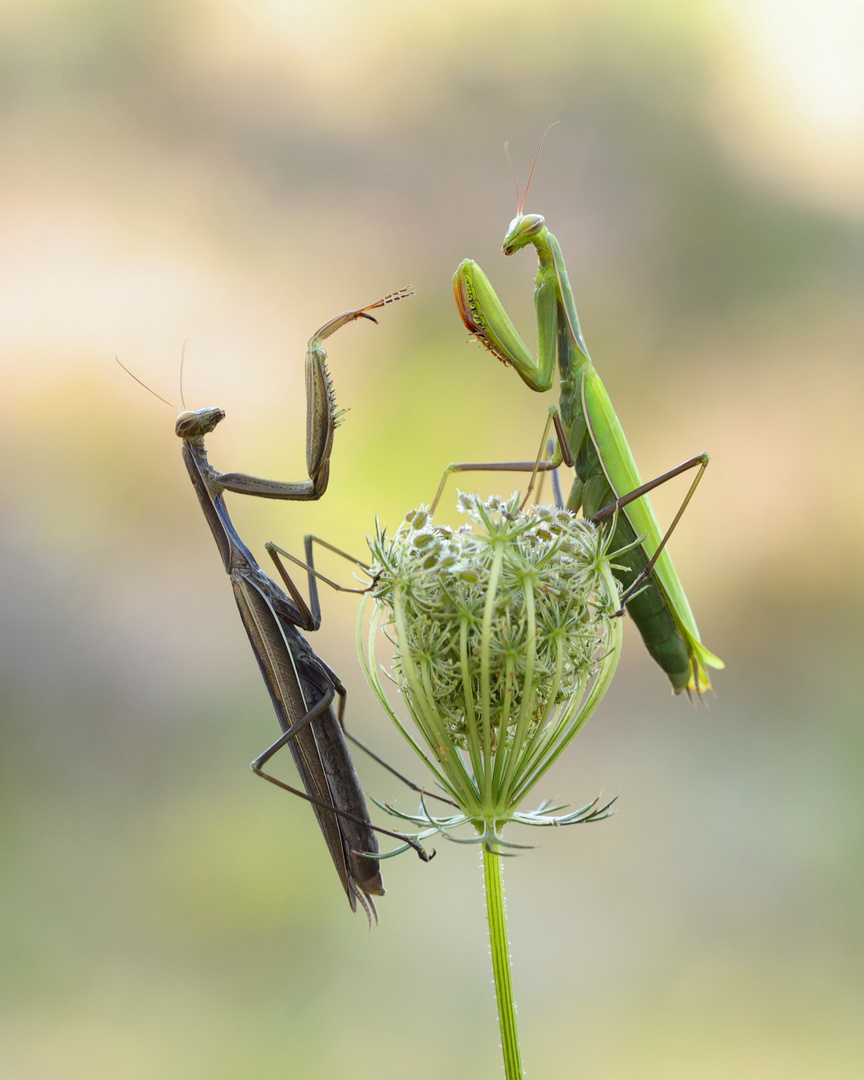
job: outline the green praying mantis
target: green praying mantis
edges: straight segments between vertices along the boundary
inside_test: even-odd
[[[643,485],[620,422],[585,345],[560,245],[541,215],[522,213],[539,152],[538,148],[527,186],[502,244],[505,256],[533,245],[539,262],[534,294],[538,339],[537,360],[523,341],[481,268],[469,258],[460,264],[453,278],[456,301],[466,329],[507,366],[512,366],[530,389],[542,393],[552,387],[556,356],[560,375],[559,406],[552,410],[559,436],[555,465],[563,462],[576,468],[567,508],[598,520],[608,517],[604,509]],[[685,691],[700,694],[711,687],[706,668],[724,668],[723,662],[703,645],[687,598],[665,546],[670,530],[664,538],[646,494],[618,510],[612,547],[630,613],[651,655],[667,675],[676,694]],[[671,528],[676,524],[707,466],[708,456],[703,453],[671,473],[699,465],[699,471]]]

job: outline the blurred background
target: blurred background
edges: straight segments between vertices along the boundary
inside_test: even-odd
[[[296,551],[311,530],[361,555],[377,514],[390,528],[433,492],[446,462],[532,457],[552,395],[534,395],[467,337],[452,302],[450,274],[465,255],[483,264],[527,340],[533,341],[533,254],[499,254],[516,199],[501,147],[507,139],[523,185],[542,130],[553,121],[525,209],[545,214],[564,251],[588,344],[647,478],[704,449],[713,461],[671,549],[708,646],[727,661],[706,709],[675,698],[628,625],[622,670],[601,709],[536,795],[581,801],[620,791],[618,815],[595,827],[510,836],[539,848],[507,863],[510,926],[526,1068],[535,1077],[782,1080],[859,1077],[864,1044],[862,868],[862,394],[864,382],[864,4],[851,0],[546,1],[541,8],[503,0],[403,4],[388,0],[4,0],[0,5],[0,264],[2,639],[0,1075],[4,1080],[180,1080],[497,1077],[500,1065],[477,852],[442,841],[430,866],[407,855],[386,864],[378,928],[350,912],[309,809],[252,778],[247,763],[275,738],[275,719],[173,435],[175,413],[132,382],[113,357],[174,403],[184,340],[186,404],[223,406],[228,417],[208,443],[214,465],[285,480],[304,477],[303,355],[309,335],[329,317],[411,282],[419,294],[328,342],[339,405],[350,410],[337,435],[327,498],[309,506],[229,499],[241,535],[258,554],[268,538]],[[424,778],[363,687],[352,644],[356,597],[326,593],[316,648],[345,680],[352,727],[393,762]],[[411,810],[414,799],[373,763],[357,762],[366,791]],[[672,515],[685,485],[655,500],[662,521]]]

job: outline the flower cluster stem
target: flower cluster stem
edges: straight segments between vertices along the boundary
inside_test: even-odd
[[[506,917],[503,888],[503,858],[487,849],[488,845],[483,844],[483,866],[492,963],[506,1080],[524,1080],[513,992],[512,974],[506,926]]]

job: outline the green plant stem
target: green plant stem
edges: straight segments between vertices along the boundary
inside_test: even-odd
[[[483,849],[484,880],[492,962],[506,1080],[524,1080],[513,992],[512,975],[506,926],[506,917],[503,888],[503,860],[501,856],[490,851],[485,843]]]

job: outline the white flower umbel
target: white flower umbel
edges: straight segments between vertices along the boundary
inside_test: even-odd
[[[556,818],[547,802],[534,812],[519,812],[520,802],[571,741],[601,700],[615,671],[621,647],[620,595],[607,552],[609,530],[600,530],[566,510],[542,504],[519,511],[519,497],[486,499],[460,493],[458,507],[472,522],[455,529],[434,524],[424,506],[408,514],[391,539],[380,530],[371,544],[374,610],[369,625],[366,650],[359,649],[366,677],[382,706],[460,810],[449,817],[432,817],[424,804],[418,815],[399,815],[421,827],[448,834],[460,824],[473,823],[479,841],[492,851],[508,845],[500,839],[504,824],[558,825],[598,819],[609,811],[597,801]],[[381,629],[394,646],[392,680],[398,686],[425,745],[421,745],[396,714],[382,686],[374,648]]]

